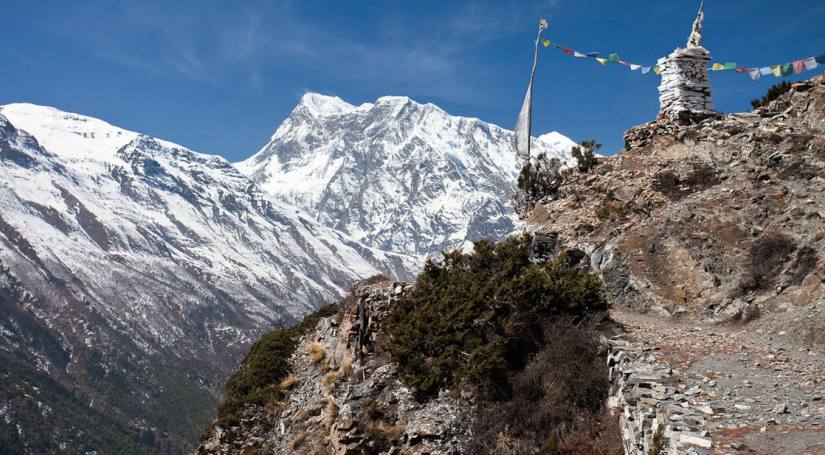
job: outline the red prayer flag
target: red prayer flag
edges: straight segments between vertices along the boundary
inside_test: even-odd
[[[565,54],[572,55],[574,54],[574,51],[572,49],[566,48],[561,51]]]
[[[805,71],[804,60],[799,60],[794,62],[793,63],[793,68],[795,73],[801,73]]]
[[[748,68],[736,68],[735,71],[739,73],[745,73],[750,71],[750,69]]]

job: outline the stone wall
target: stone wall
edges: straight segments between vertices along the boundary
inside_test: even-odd
[[[626,341],[620,336],[611,340],[608,361],[612,389],[608,403],[609,407],[620,412],[620,427],[626,455],[648,455],[652,454],[675,455],[706,455],[713,442],[706,428],[705,415],[713,415],[713,410],[706,406],[694,407],[688,398],[697,392],[693,388],[683,385],[678,373],[668,363],[657,363],[654,352],[649,348]]]

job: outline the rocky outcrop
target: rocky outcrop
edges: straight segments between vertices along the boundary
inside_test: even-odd
[[[292,372],[287,387],[291,389],[287,399],[264,408],[254,407],[247,409],[239,426],[231,428],[214,427],[197,452],[203,454],[269,453],[344,454],[379,453],[410,454],[437,453],[459,453],[472,422],[472,404],[448,391],[424,403],[417,401],[412,391],[400,381],[395,365],[377,349],[376,339],[381,336],[381,321],[393,302],[409,288],[409,283],[386,283],[358,286],[344,303],[338,316],[321,319],[315,329],[302,338],[298,348],[291,358]]]
[[[825,255],[825,177],[825,76],[820,75],[756,111],[706,119],[692,125],[659,120],[630,130],[626,135],[627,149],[613,157],[603,158],[591,173],[568,172],[560,189],[526,215],[527,231],[552,233],[565,248],[583,250],[590,258],[591,267],[602,275],[613,302],[630,308],[651,309],[660,314],[719,319],[747,319],[761,312],[760,323],[780,325],[802,340],[825,324],[825,316],[817,311],[825,298],[825,266],[821,260]],[[824,338],[815,334],[812,339],[821,346]]]

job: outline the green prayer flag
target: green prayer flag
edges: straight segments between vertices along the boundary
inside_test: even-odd
[[[619,55],[615,53],[609,54],[608,61],[613,62],[619,62],[620,60]]]
[[[781,72],[783,76],[793,75],[793,65],[790,63],[788,63],[786,64],[781,65]]]
[[[727,70],[735,70],[736,68],[736,63],[734,62],[728,62],[724,64],[724,69]]]

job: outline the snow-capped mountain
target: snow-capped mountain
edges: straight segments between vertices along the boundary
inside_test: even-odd
[[[510,198],[519,170],[515,154],[511,148],[512,132],[477,119],[450,115],[433,104],[420,104],[406,97],[382,97],[375,102],[355,106],[336,98],[308,92],[259,153],[235,165],[265,190],[311,213],[323,224],[344,231],[372,247],[412,255],[432,255],[444,250],[463,246],[484,236],[497,241],[517,229],[517,220],[509,209]],[[573,141],[554,131],[534,140],[535,151],[571,164]]]
[[[379,273],[404,277],[421,265],[412,258],[375,250],[317,222],[299,210],[269,196],[222,158],[197,153],[178,145],[122,129],[93,118],[28,104],[0,106],[0,295],[0,353],[0,363],[17,364],[15,377],[0,379],[2,384],[28,384],[42,391],[45,386],[31,382],[35,376],[81,401],[87,409],[78,412],[108,415],[120,429],[154,431],[177,445],[207,420],[224,379],[248,344],[278,322],[289,322],[324,303],[338,299],[354,281]],[[16,394],[4,385],[0,389],[0,408]],[[19,394],[32,396],[33,390],[21,389]],[[185,396],[199,403],[181,403]],[[173,388],[177,396],[163,395]]]

